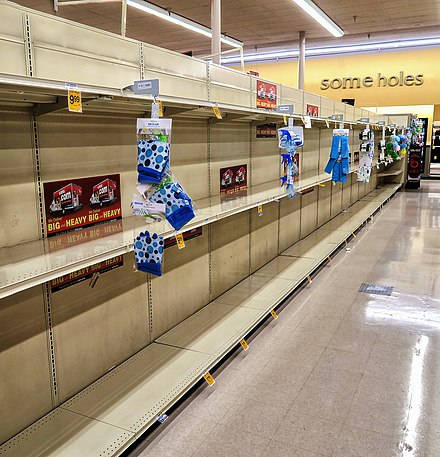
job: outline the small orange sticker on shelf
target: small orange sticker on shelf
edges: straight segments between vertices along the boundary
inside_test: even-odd
[[[159,118],[162,118],[163,116],[163,104],[161,100],[156,100],[156,102],[158,105],[158,112]]]
[[[222,116],[218,107],[217,103],[213,103],[212,106],[214,113],[217,119],[222,119]]]
[[[247,343],[245,339],[242,339],[240,342],[241,345],[246,352],[249,349],[249,345]]]
[[[177,234],[175,237],[177,244],[178,248],[181,249],[185,248],[185,244],[183,236],[183,234],[179,233],[181,234]]]
[[[212,386],[215,382],[215,380],[209,372],[207,372],[204,376],[205,381],[207,382],[209,386]]]

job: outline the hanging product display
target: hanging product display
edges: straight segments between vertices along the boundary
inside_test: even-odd
[[[155,203],[164,204],[166,209],[166,220],[172,225],[175,230],[179,230],[195,216],[191,198],[186,194],[181,186],[177,181],[173,180],[172,176],[168,176],[167,178],[150,197],[150,200]]]
[[[370,181],[371,171],[373,165],[374,147],[374,133],[370,129],[369,124],[365,129],[359,133],[359,138],[362,142],[360,146],[360,155],[359,166],[360,166],[358,174],[357,181],[367,183]]]
[[[146,140],[141,138],[138,142],[138,183],[159,183],[162,179],[163,175],[169,164],[169,143],[155,139]]]
[[[175,230],[179,230],[195,216],[192,201],[175,178],[169,169],[171,133],[172,120],[155,118],[149,119],[142,118],[137,120],[138,156],[138,163],[137,167],[139,184],[137,188],[139,195],[133,195],[132,205],[133,215],[145,217],[146,222],[153,222],[159,220],[164,216]],[[156,234],[150,236],[149,231],[138,235],[135,239],[135,259],[140,271],[160,276],[162,272],[162,265],[163,239]],[[153,115],[157,110],[153,104]]]
[[[341,129],[333,129],[333,135],[332,144],[329,161],[325,169],[325,173],[332,174],[332,181],[337,182],[347,182],[347,176],[350,172],[349,159],[349,145],[348,143],[349,129],[339,128]]]
[[[408,143],[408,139],[402,130],[402,134],[399,134],[398,137],[400,141],[400,155],[402,156],[406,154],[407,153]]]
[[[138,270],[158,276],[162,276],[162,258],[164,246],[164,241],[162,237],[155,233],[151,235],[147,230],[146,232],[142,232],[134,239],[134,248],[135,258]]]
[[[137,188],[140,195],[134,196],[132,206],[134,215],[141,215],[152,221],[159,219],[162,213],[175,230],[179,230],[190,220],[195,216],[191,198],[186,194],[169,169],[172,119],[137,119],[138,153],[138,180],[140,184]]]
[[[281,179],[281,186],[286,186],[286,193],[289,198],[294,198],[296,195],[296,189],[294,185],[294,179],[299,173],[297,149],[303,146],[304,142],[303,137],[303,127],[294,127],[292,118],[290,117],[288,127],[278,129],[279,147],[280,148],[286,151],[281,154],[281,162],[284,167],[284,175]]]

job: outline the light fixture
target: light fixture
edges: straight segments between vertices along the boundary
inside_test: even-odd
[[[127,5],[153,15],[159,18],[175,24],[212,39],[212,32],[209,28],[174,13],[143,0],[127,0]],[[243,47],[243,43],[239,41],[221,34],[221,42],[222,42],[232,47]]]
[[[313,1],[309,0],[293,0],[294,2],[314,19],[322,26],[327,30],[335,37],[342,37],[344,34],[343,30],[321,10]]]
[[[440,46],[440,36],[433,38],[421,39],[386,42],[382,42],[354,45],[350,45],[333,47],[311,48],[306,49],[305,54],[310,57],[324,56],[370,52],[393,49],[415,48],[425,46]],[[271,51],[247,54],[244,55],[244,62],[255,62],[276,60],[291,59],[297,58],[299,54],[299,50],[281,50],[279,51]],[[240,56],[222,57],[222,64],[234,64],[240,62]]]

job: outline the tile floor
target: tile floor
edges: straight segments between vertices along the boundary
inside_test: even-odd
[[[400,192],[349,245],[350,249],[341,251],[329,265],[281,311],[278,320],[269,322],[251,341],[247,352],[237,350],[215,375],[217,381],[213,387],[202,386],[175,411],[167,422],[155,431],[131,453],[129,457],[323,457],[440,457],[440,181],[423,181],[420,191]],[[392,296],[371,295],[357,292],[362,282],[394,286]]]

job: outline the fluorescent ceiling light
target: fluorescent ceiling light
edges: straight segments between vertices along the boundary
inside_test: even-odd
[[[127,5],[138,9],[149,14],[151,14],[159,18],[175,24],[212,39],[212,32],[209,28],[167,10],[142,0],[127,0]],[[243,43],[239,41],[221,34],[221,41],[226,44],[232,47],[243,47]]]
[[[412,40],[373,43],[354,45],[350,45],[334,47],[310,48],[305,51],[306,56],[325,56],[343,54],[349,54],[353,53],[378,51],[390,49],[396,49],[415,48],[423,46],[440,46],[440,37],[432,38]],[[244,57],[245,62],[253,62],[297,58],[299,54],[299,50],[279,50],[281,51],[264,52],[245,54]],[[222,63],[229,64],[240,63],[240,56],[222,57]]]
[[[343,30],[321,10],[313,1],[309,0],[292,0],[300,7],[335,37],[342,37],[344,34]]]

